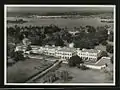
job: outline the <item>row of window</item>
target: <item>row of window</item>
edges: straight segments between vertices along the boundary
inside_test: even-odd
[[[64,57],[60,56],[57,58],[66,59],[70,59],[70,57]]]
[[[53,52],[49,52],[45,51],[46,54],[52,54],[50,53],[61,55],[65,55],[72,56],[74,54],[70,53],[63,53],[55,52],[57,53]]]
[[[82,55],[91,56],[96,56],[96,54],[86,54],[78,53],[78,55]]]
[[[62,55],[67,55],[72,56],[72,54],[60,53],[56,53]]]
[[[83,59],[96,59],[98,58],[86,57],[80,57]]]
[[[44,54],[51,55],[63,56],[72,56],[72,54],[62,54],[56,53],[58,54],[52,53],[45,52],[47,53]]]

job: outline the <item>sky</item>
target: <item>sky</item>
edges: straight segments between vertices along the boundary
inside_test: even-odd
[[[7,11],[10,12],[63,12],[76,11],[113,11],[113,7],[7,7]]]

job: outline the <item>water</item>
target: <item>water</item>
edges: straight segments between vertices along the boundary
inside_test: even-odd
[[[113,25],[110,23],[104,23],[100,22],[100,19],[98,18],[86,18],[72,19],[65,19],[61,18],[47,19],[33,18],[23,18],[24,20],[28,20],[28,22],[20,25],[24,26],[28,26],[31,25],[42,26],[43,25],[44,26],[52,24],[54,24],[62,28],[66,26],[70,29],[71,28],[78,27],[86,25],[90,25],[95,27],[99,26],[103,26],[107,24],[108,25]],[[10,20],[12,20],[16,18],[10,17],[7,18]],[[7,24],[11,26],[11,25],[15,25],[13,24]]]

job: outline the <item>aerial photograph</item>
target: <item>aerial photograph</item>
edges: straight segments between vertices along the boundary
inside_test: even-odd
[[[14,84],[28,85],[35,84],[33,85],[48,84],[59,84],[64,85],[62,84],[91,85],[115,85],[115,13],[115,9],[114,5],[94,5],[86,5],[88,6],[80,5],[5,5],[5,13],[4,17],[5,21],[5,34],[4,32],[5,40],[5,58],[4,63],[5,67],[4,72],[5,70],[5,84],[11,85]]]

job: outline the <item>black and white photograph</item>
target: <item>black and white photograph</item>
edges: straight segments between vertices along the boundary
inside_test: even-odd
[[[116,36],[115,11],[115,5],[4,5],[4,64],[4,84],[7,85],[104,85],[115,86],[115,72],[116,72],[115,68],[116,64],[115,49]]]

